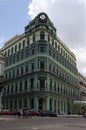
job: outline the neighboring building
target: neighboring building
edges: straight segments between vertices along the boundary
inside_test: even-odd
[[[86,77],[85,77],[81,74],[79,72],[79,80],[80,92],[80,97],[82,101],[86,101]]]
[[[86,76],[85,78],[82,74],[78,73],[79,84],[80,92],[80,100],[78,100],[74,102],[75,106],[75,107],[78,111],[77,112],[81,114],[83,114],[83,112],[86,112]]]
[[[68,48],[56,35],[56,29],[53,24],[45,13],[41,13],[36,17],[25,27],[25,31],[21,36],[17,35],[6,43],[2,49],[1,51],[5,56],[5,62],[4,77],[6,86],[5,87],[3,94],[3,98],[2,100],[3,104],[3,108],[12,110],[15,109],[29,108],[33,108],[36,110],[49,110],[58,112],[59,114],[64,113],[73,113],[75,112],[74,107],[74,100],[78,100],[79,96],[78,74],[75,55],[71,52]]]
[[[2,107],[1,101],[2,95],[2,90],[4,86],[2,85],[4,85],[3,82],[3,76],[4,64],[4,56],[2,55],[0,55],[0,110]]]

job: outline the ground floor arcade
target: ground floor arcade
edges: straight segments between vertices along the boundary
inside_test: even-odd
[[[5,98],[5,99],[6,100],[2,99],[3,104],[3,108],[6,109],[15,110],[16,108],[16,110],[24,108],[29,108],[37,110],[37,111],[42,110],[42,111],[47,110],[53,111],[58,113],[59,114],[63,114],[74,113],[75,109],[74,111],[74,105],[73,100],[70,99],[63,96],[59,96],[51,94],[45,94],[41,93],[43,94],[34,94],[26,95],[28,94],[24,95],[16,95],[15,97],[13,96]]]

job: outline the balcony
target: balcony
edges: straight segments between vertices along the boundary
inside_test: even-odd
[[[16,80],[16,79],[24,77],[31,74],[42,72],[43,74],[43,72],[48,73],[63,81],[64,82],[68,83],[69,84],[74,86],[75,87],[76,87],[76,83],[75,85],[71,82],[66,79],[64,78],[66,77],[61,77],[63,76],[59,75],[55,72],[53,72],[53,70],[42,68],[41,69],[39,68],[35,69],[26,71],[28,72],[23,72],[22,74],[16,75],[18,74],[14,75],[14,77],[7,78],[5,81],[5,83],[9,81],[13,82],[12,81],[12,80]],[[46,91],[48,90],[43,90]],[[52,92],[54,91],[53,89]],[[40,91],[42,91],[41,89]],[[32,91],[32,90],[31,89],[31,91]],[[34,90],[33,89],[33,91],[34,91]],[[51,91],[51,90],[50,89],[50,91]]]
[[[42,88],[41,87],[39,88],[30,88],[26,90],[23,90],[19,91],[19,90],[15,92],[15,91],[7,93],[8,92],[3,93],[3,96],[10,96],[23,95],[27,95],[28,93],[32,93],[36,92],[34,93],[38,92],[36,93],[40,92],[50,94],[48,93],[54,94],[60,96],[67,97],[65,98],[79,99],[79,97],[78,96],[74,96],[70,94],[63,91],[59,91],[56,89],[55,91],[53,88],[49,89],[51,88],[46,89],[46,87]]]

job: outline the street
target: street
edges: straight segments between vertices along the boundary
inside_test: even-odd
[[[25,118],[12,117],[10,118],[6,119],[8,120],[0,120],[0,130],[86,130],[86,118],[81,118],[83,117],[77,118],[63,118],[59,117],[61,118],[53,117],[54,118],[48,117],[34,117],[30,118],[32,117]]]

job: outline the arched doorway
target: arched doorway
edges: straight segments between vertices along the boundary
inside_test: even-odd
[[[43,98],[39,98],[39,110],[40,110],[44,111],[46,108],[46,100]]]
[[[70,114],[71,114],[70,107],[70,103],[68,99],[67,104],[67,113]]]
[[[31,98],[30,102],[30,106],[32,110],[34,107],[34,98]]]

